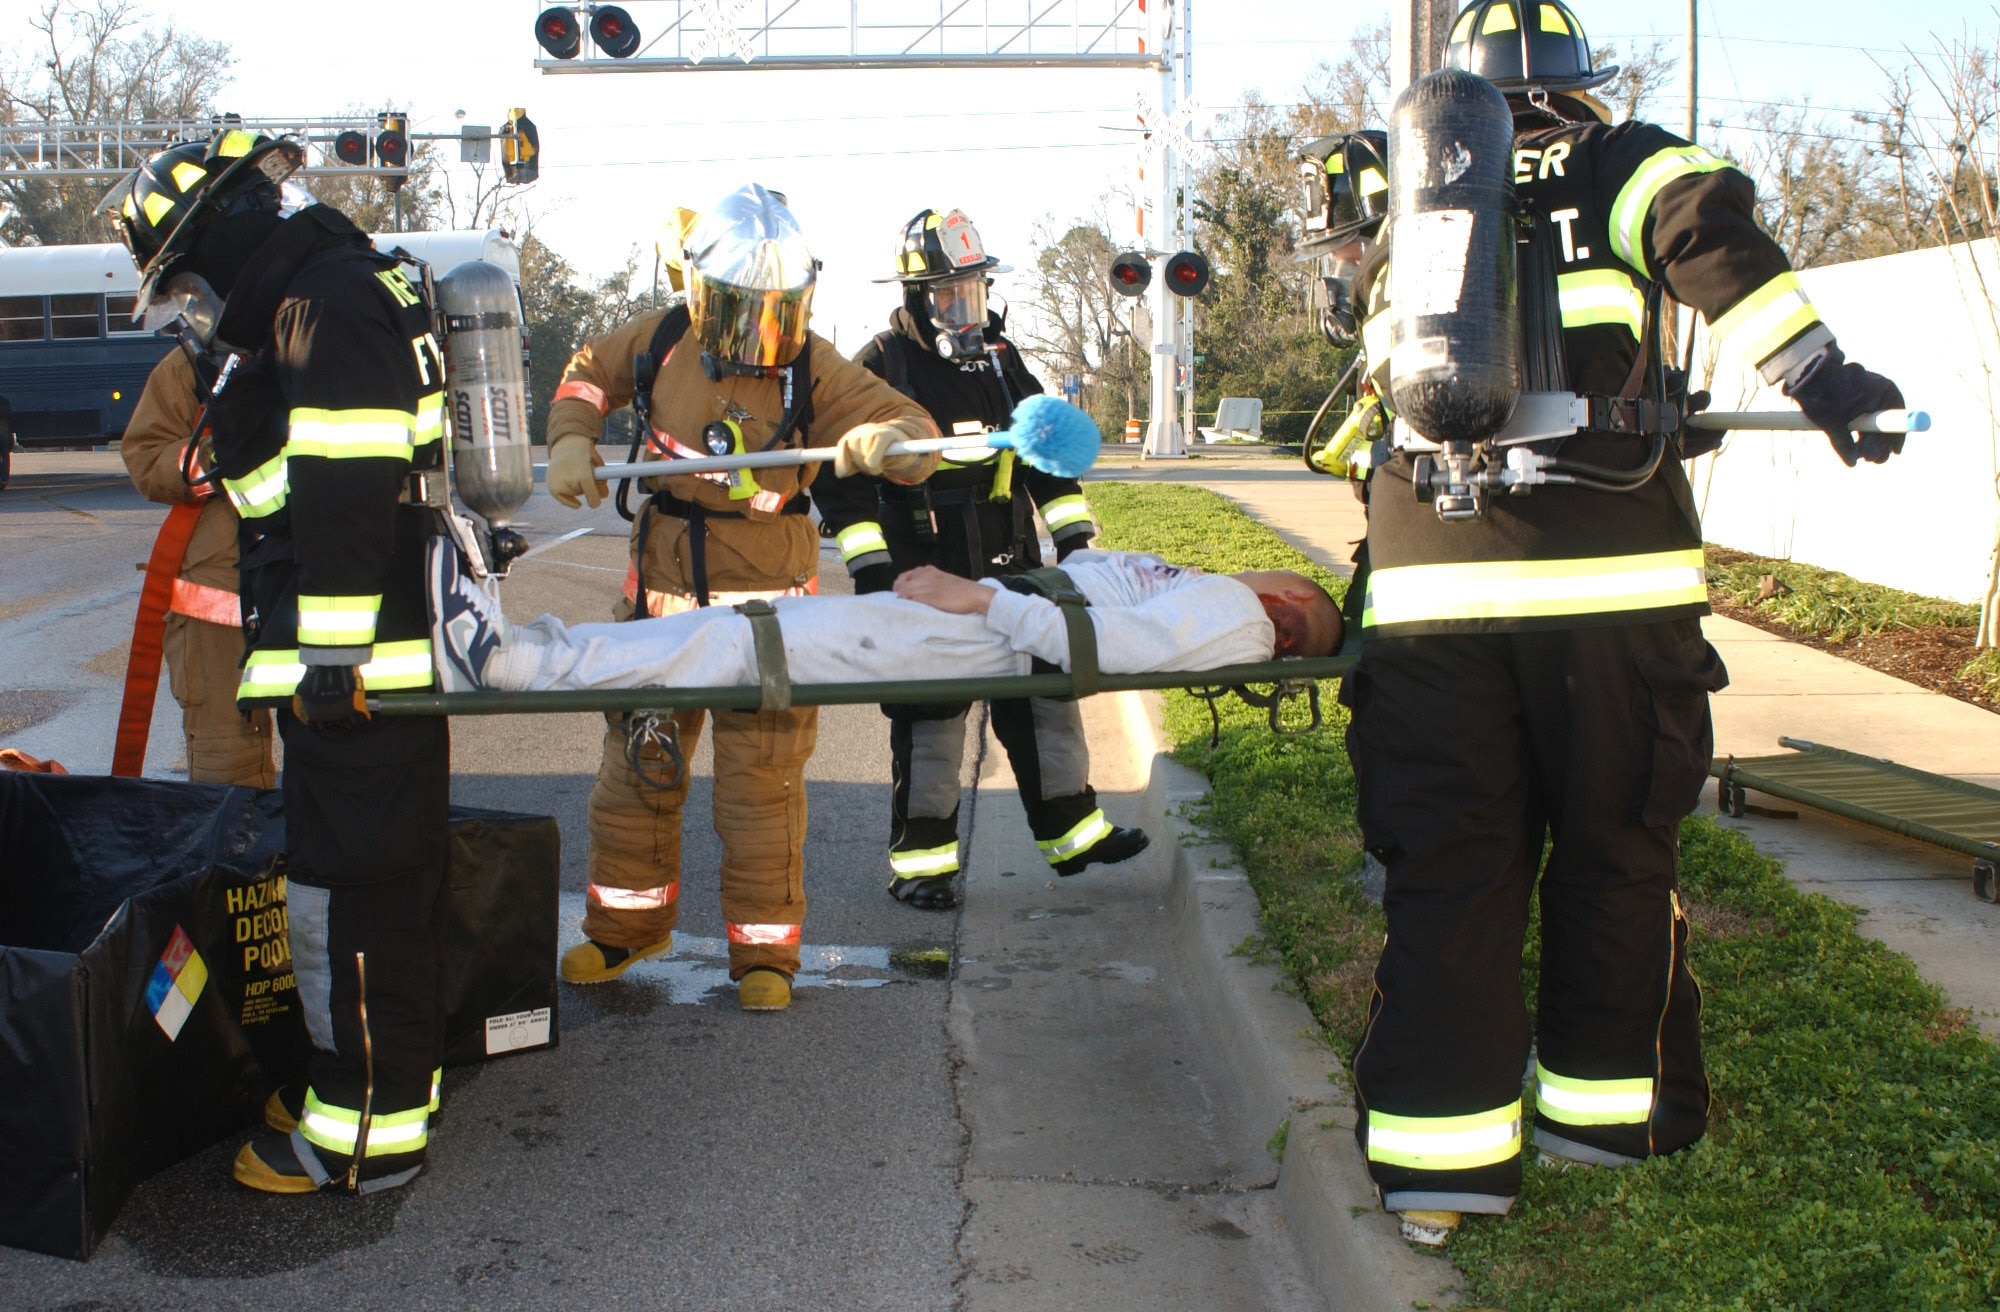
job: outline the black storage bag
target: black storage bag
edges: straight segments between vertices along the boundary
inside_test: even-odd
[[[272,1087],[302,1079],[308,1043],[297,1003],[285,930],[282,808],[278,792],[156,781],[0,772],[0,1181],[0,1243],[76,1258],[88,1257],[135,1186],[147,1176],[255,1122]],[[454,807],[447,990],[447,1062],[455,1064],[556,1041],[555,966],[560,837],[553,819]]]

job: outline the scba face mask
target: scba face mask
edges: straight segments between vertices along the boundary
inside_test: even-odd
[[[157,333],[179,325],[205,349],[211,344],[225,304],[207,281],[198,274],[188,272],[175,275],[144,309],[141,322],[147,332]]]
[[[936,332],[936,350],[946,360],[981,357],[986,352],[985,333],[989,317],[987,280],[983,273],[966,277],[949,279],[931,285],[925,289],[925,305],[929,319]]]

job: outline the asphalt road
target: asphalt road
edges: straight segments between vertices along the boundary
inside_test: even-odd
[[[805,972],[785,1014],[742,1014],[721,967],[716,840],[706,821],[713,780],[706,746],[697,757],[685,841],[682,920],[673,957],[592,989],[562,988],[561,1046],[449,1071],[427,1171],[410,1187],[370,1197],[266,1198],[228,1180],[234,1137],[146,1181],[88,1264],[0,1248],[0,1307],[69,1312],[178,1309],[471,1308],[860,1309],[1315,1306],[1271,1198],[1263,1127],[1235,1146],[1186,1152],[1177,1145],[1217,1143],[1223,1073],[1207,1067],[1157,938],[1156,878],[1042,881],[1004,770],[982,797],[1010,851],[975,856],[975,897],[1005,894],[983,920],[911,910],[886,897],[887,724],[874,707],[825,707],[810,779]],[[14,485],[0,496],[0,742],[87,773],[107,770],[141,562],[164,512],[139,500],[111,455],[17,457]],[[599,756],[602,720],[576,715],[454,720],[454,801],[557,816],[562,829],[567,944],[584,888],[585,804]],[[518,566],[504,593],[510,615],[605,618],[626,570],[625,525],[610,512],[565,511],[538,490],[520,525],[535,544],[590,530]],[[184,776],[177,710],[162,686],[147,774]],[[829,553],[821,587],[844,592],[845,572]]]

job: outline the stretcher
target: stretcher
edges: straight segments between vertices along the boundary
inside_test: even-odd
[[[1804,740],[1780,737],[1779,744],[1792,750],[1787,754],[1717,761],[1710,772],[1718,781],[1717,808],[1740,819],[1748,808],[1745,792],[1754,791],[1795,802],[1966,855],[1973,859],[1973,891],[1982,901],[2000,902],[2000,880],[1996,880],[1996,865],[2000,863],[2000,790]]]
[[[1071,670],[987,677],[795,684],[790,679],[777,610],[769,601],[753,600],[734,606],[750,623],[759,679],[756,685],[708,687],[379,694],[368,697],[370,713],[388,716],[519,714],[594,712],[625,716],[628,758],[641,775],[662,786],[673,786],[684,768],[670,714],[681,709],[783,711],[795,706],[961,702],[1025,698],[1080,699],[1100,692],[1176,688],[1193,689],[1206,700],[1219,737],[1218,699],[1233,692],[1250,705],[1266,710],[1273,732],[1302,731],[1321,725],[1318,681],[1341,677],[1354,662],[1353,650],[1322,658],[1288,658],[1195,671],[1107,674],[1099,670],[1096,633],[1083,596],[1072,589],[1049,593],[1063,613]],[[658,776],[640,764],[644,747],[655,745],[668,763],[667,773]],[[1294,698],[1305,702],[1308,723],[1287,725],[1283,707]],[[1269,694],[1251,690],[1268,683]]]

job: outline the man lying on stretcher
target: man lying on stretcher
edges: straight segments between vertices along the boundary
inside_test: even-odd
[[[968,580],[925,566],[899,577],[893,595],[780,597],[774,602],[791,682],[803,684],[987,677],[1031,674],[1035,658],[1068,671],[1070,642],[1059,604],[1027,591],[1021,578]],[[509,624],[493,594],[457,571],[455,554],[446,550],[433,559],[433,636],[443,691],[538,691],[672,687],[755,686],[759,679],[751,621],[730,606],[716,606],[633,622],[568,625],[548,614],[529,624]],[[1081,550],[1068,557],[1061,571],[1088,600],[1101,672],[1119,674],[1205,670],[1280,657],[1332,655],[1342,642],[1339,608],[1315,582],[1292,571],[1247,571],[1231,576],[1209,575],[1141,553]]]

